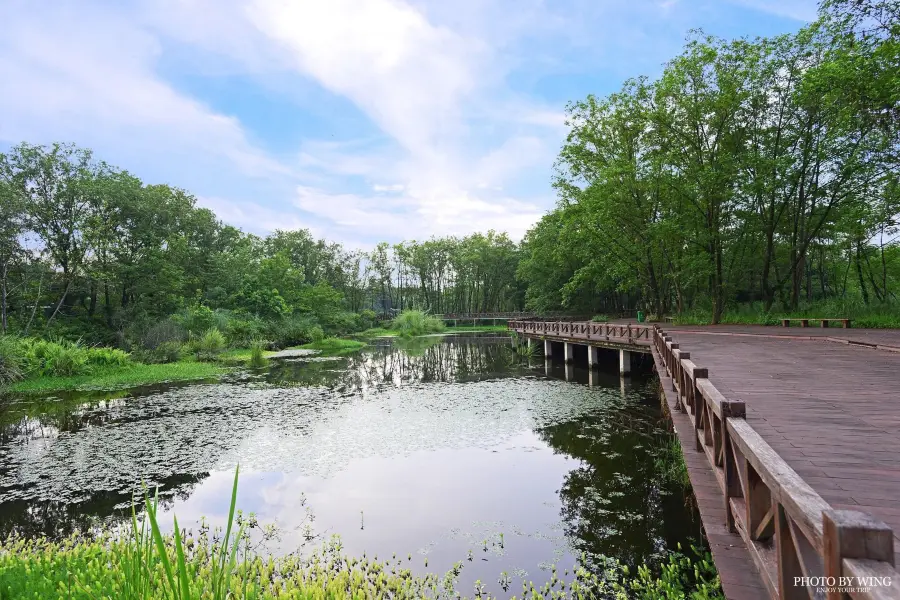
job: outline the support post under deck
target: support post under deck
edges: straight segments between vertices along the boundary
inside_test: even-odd
[[[631,352],[627,350],[620,350],[620,375],[630,375],[631,371]]]

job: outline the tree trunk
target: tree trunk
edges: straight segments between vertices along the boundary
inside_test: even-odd
[[[7,315],[7,280],[8,266],[6,261],[4,261],[0,275],[0,323],[0,331],[4,334],[6,333],[8,328]]]
[[[96,281],[92,279],[90,286],[90,300],[88,310],[88,316],[92,317],[94,316],[97,304],[97,286]]]
[[[858,280],[863,298],[865,304],[869,304],[869,297],[868,293],[863,276],[860,258],[860,244],[861,243],[857,242],[855,262],[856,262],[856,267],[858,278]]]
[[[71,286],[71,280],[68,280],[64,291],[54,311],[51,316],[48,320],[45,330],[48,330],[52,322],[58,313],[66,298]]]

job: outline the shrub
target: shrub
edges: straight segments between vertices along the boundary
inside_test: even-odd
[[[609,319],[608,315],[604,314],[597,314],[599,315],[594,315],[591,320],[594,322],[609,322],[610,319]]]
[[[0,386],[20,380],[24,377],[24,371],[26,364],[25,352],[20,341],[13,336],[0,336]]]
[[[86,374],[90,371],[87,350],[79,344],[63,342],[59,343],[48,342],[43,351],[43,364],[42,373],[51,376],[70,376]]]
[[[183,310],[177,315],[172,318],[192,335],[199,335],[217,326],[219,320],[214,312],[207,306],[200,305],[196,307]]]
[[[309,329],[307,334],[309,341],[314,343],[322,341],[325,337],[325,333],[321,326],[316,325]]]
[[[180,347],[187,337],[187,332],[184,326],[172,319],[164,319],[151,327],[142,335],[140,343],[141,347],[147,350],[154,350],[164,344],[168,344],[177,343]]]
[[[405,310],[393,320],[391,328],[399,332],[403,336],[414,336],[443,331],[445,328],[443,321],[425,313],[424,311],[412,310]]]
[[[112,348],[101,347],[88,349],[87,354],[87,360],[89,365],[100,367],[122,367],[131,364],[131,358],[129,354],[121,350]]]
[[[248,317],[244,318],[236,317],[232,317],[228,321],[224,330],[227,339],[230,346],[235,347],[243,347],[252,346],[254,342],[258,340],[264,336],[266,332],[266,324],[263,320],[256,317]]]
[[[265,350],[268,344],[264,341],[260,340],[255,340],[250,344],[251,356],[249,361],[249,365],[254,368],[260,368],[267,365],[268,361],[265,357]]]
[[[358,322],[358,327],[362,330],[367,330],[376,327],[378,324],[377,312],[369,309],[364,309],[359,313]]]
[[[266,332],[266,338],[272,341],[275,347],[284,347],[298,345],[311,341],[311,331],[317,324],[314,318],[308,315],[293,315],[276,321],[270,322],[268,330]]]
[[[200,360],[213,360],[226,348],[226,341],[224,336],[217,328],[213,327],[206,331],[200,339],[197,348],[197,355]]]
[[[178,341],[168,341],[159,344],[151,350],[140,350],[135,353],[135,358],[141,362],[149,364],[171,363],[178,362],[182,357],[184,345]]]

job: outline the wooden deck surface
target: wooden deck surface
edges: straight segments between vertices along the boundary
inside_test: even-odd
[[[832,508],[859,511],[881,520],[892,528],[895,555],[900,557],[900,330],[878,330],[810,327],[744,326],[666,326],[665,331],[682,350],[690,353],[691,368],[704,368],[715,391],[729,401],[742,401],[746,407],[746,425],[784,461]],[[723,491],[703,450],[696,450],[696,424],[687,413],[675,409],[676,397],[665,365],[654,346],[653,352],[663,391],[682,446],[705,529],[727,598],[765,598],[769,595],[744,539],[726,528]],[[604,343],[599,339],[583,340],[560,332],[575,343]]]
[[[900,555],[900,395],[900,353],[853,344],[829,343],[817,338],[827,334],[850,341],[862,341],[890,348],[900,348],[900,331],[747,327],[694,328],[676,327],[668,329],[697,365],[708,368],[710,380],[725,397],[746,402],[747,421],[810,486],[834,507],[861,510],[881,519],[893,528],[895,552]],[[806,339],[786,337],[787,333],[806,335]],[[740,335],[709,335],[713,333]]]

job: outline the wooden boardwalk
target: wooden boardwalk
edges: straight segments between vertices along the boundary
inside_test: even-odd
[[[817,598],[814,587],[792,587],[792,577],[880,575],[894,578],[889,584],[850,594],[860,598],[900,598],[900,578],[892,565],[900,551],[900,331],[736,326],[686,327],[654,329],[654,359],[684,452],[707,535],[728,598]],[[578,335],[571,343],[604,343]],[[534,333],[534,325],[521,327],[521,333]]]
[[[834,507],[862,510],[880,518],[893,527],[895,552],[900,556],[900,354],[854,345],[832,344],[824,345],[821,341],[747,335],[741,336],[710,336],[676,328],[669,331],[681,346],[690,350],[692,360],[708,369],[710,380],[726,398],[745,401],[747,421],[809,485]],[[855,332],[854,339],[876,337],[900,347],[900,332]]]

